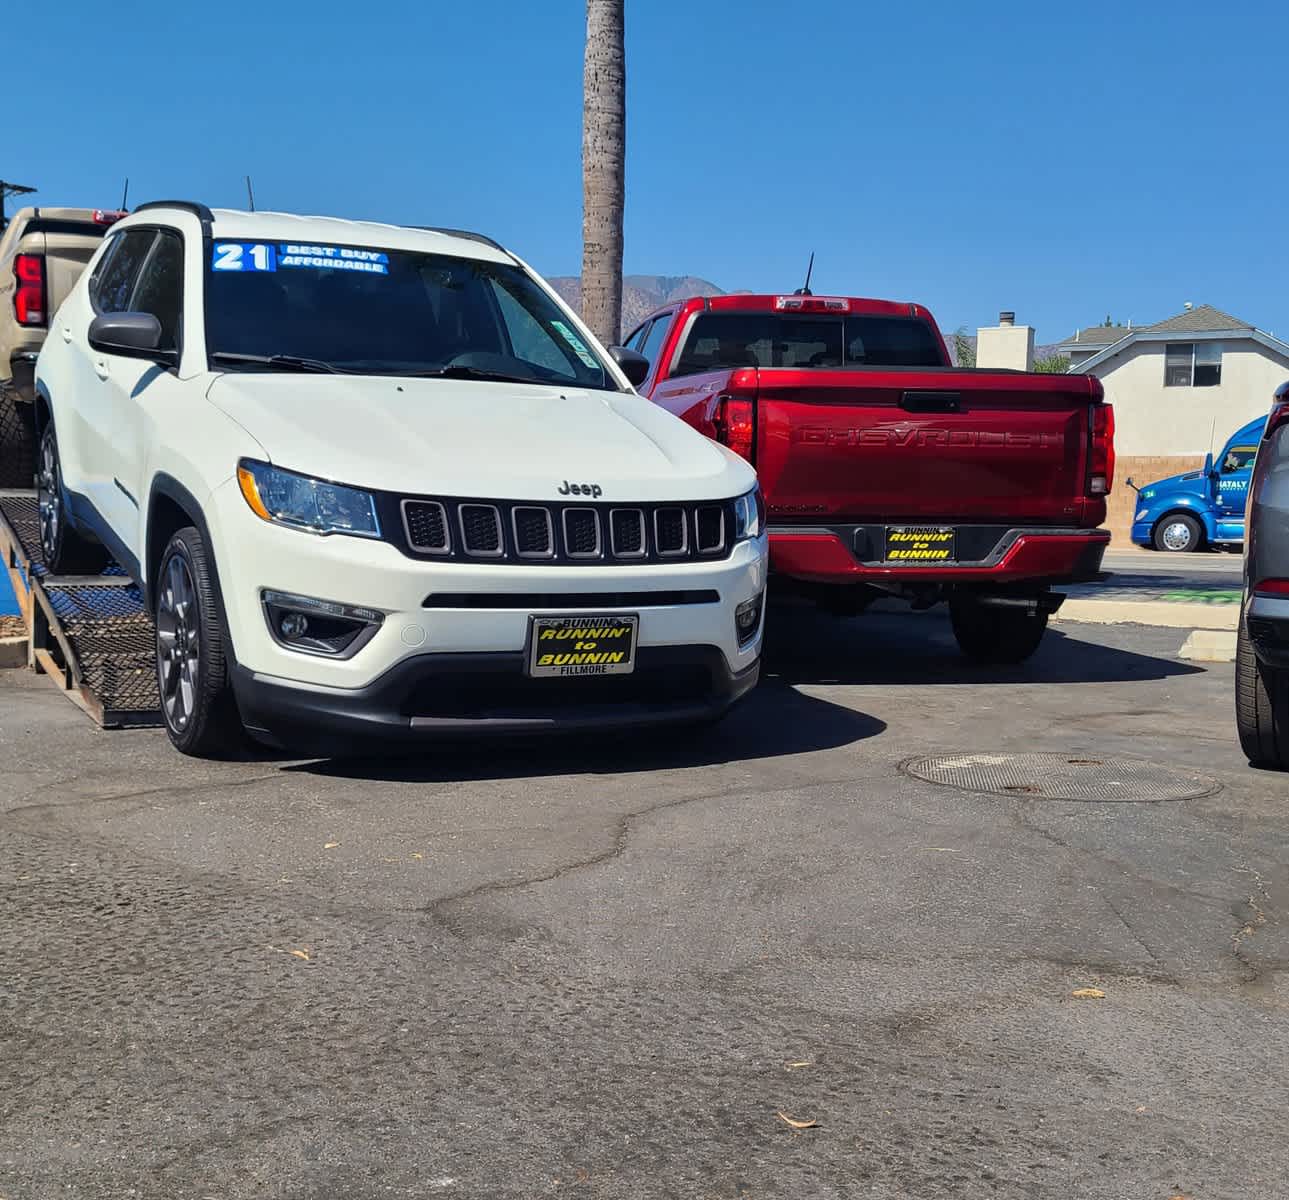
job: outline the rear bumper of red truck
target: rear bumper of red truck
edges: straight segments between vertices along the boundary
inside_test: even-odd
[[[1054,584],[1092,581],[1101,578],[1101,562],[1110,541],[1110,531],[1103,529],[966,525],[945,527],[954,529],[954,560],[935,562],[894,562],[886,557],[887,527],[879,525],[769,526],[772,572],[813,583],[866,583],[874,585],[1041,582]]]

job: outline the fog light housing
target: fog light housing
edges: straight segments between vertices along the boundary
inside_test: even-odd
[[[755,638],[760,625],[764,593],[760,593],[755,597],[739,604],[735,610],[735,622],[738,645],[743,646]]]
[[[288,641],[301,639],[308,631],[309,625],[307,617],[303,614],[298,612],[288,612],[280,621],[279,630],[283,638]]]
[[[279,645],[297,652],[340,658],[349,658],[371,639],[383,623],[384,614],[376,610],[293,594],[264,590],[261,596],[270,633]]]

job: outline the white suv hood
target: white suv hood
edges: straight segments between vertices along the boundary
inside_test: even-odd
[[[599,485],[603,502],[721,499],[741,494],[752,487],[756,477],[748,464],[650,402],[634,394],[481,381],[263,373],[218,375],[207,398],[259,442],[275,466],[360,487],[403,493],[507,499],[559,500],[566,483]]]

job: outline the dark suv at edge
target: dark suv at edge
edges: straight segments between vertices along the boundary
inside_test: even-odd
[[[1252,765],[1289,770],[1289,382],[1278,387],[1257,454],[1250,485],[1243,600],[1237,650],[1236,677],[1236,717],[1242,748]]]

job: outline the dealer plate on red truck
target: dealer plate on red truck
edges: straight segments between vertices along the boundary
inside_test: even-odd
[[[628,674],[633,672],[639,622],[638,614],[615,615],[531,616],[527,671],[531,677],[559,677]]]
[[[929,563],[954,561],[956,557],[956,542],[955,529],[947,527],[891,526],[886,529],[885,560],[889,562]]]

